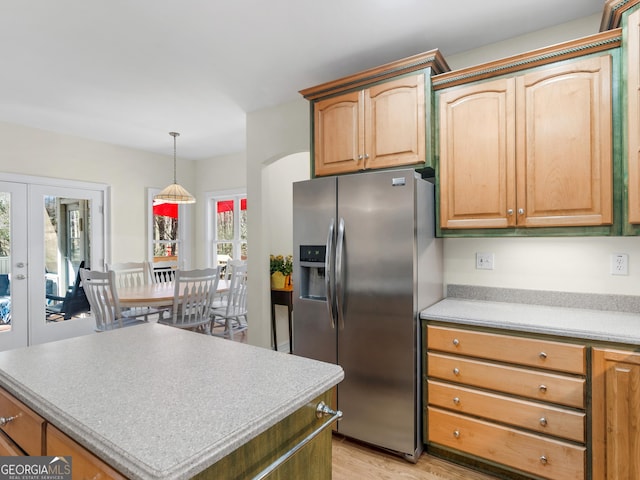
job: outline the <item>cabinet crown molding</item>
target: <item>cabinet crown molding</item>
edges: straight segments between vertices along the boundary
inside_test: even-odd
[[[623,13],[640,4],[640,0],[606,0],[604,8],[600,28],[600,32],[613,29],[620,27],[622,17]]]
[[[618,28],[573,40],[534,50],[529,52],[474,66],[447,72],[432,77],[433,90],[438,90],[456,85],[463,84],[500,75],[524,70],[533,67],[547,64],[619,47],[622,39],[622,30]]]
[[[373,68],[329,82],[298,91],[308,100],[312,100],[339,93],[369,84],[397,76],[423,69],[430,68],[433,76],[450,70],[446,61],[438,49],[434,49],[423,53],[418,54]]]

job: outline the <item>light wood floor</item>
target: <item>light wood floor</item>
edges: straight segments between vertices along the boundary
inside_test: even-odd
[[[422,454],[417,463],[412,464],[397,456],[369,447],[334,434],[332,453],[333,457],[332,480],[496,480],[494,477],[479,473],[426,454]]]

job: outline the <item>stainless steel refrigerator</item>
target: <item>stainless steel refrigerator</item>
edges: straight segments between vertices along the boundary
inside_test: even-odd
[[[441,242],[434,237],[434,187],[411,169],[405,169],[320,178],[293,184],[294,263],[293,354],[342,365],[346,378],[337,386],[337,407],[345,414],[336,427],[339,433],[398,453],[415,462],[422,451],[420,331],[418,313],[443,297]]]

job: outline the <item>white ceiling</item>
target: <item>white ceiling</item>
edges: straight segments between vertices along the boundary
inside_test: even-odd
[[[245,113],[300,98],[299,90],[437,47],[446,56],[550,26],[602,12],[603,0],[270,0],[0,0],[0,43],[2,47],[0,83],[0,120],[169,155],[173,147],[169,131],[179,131],[178,157],[197,159],[244,150]]]

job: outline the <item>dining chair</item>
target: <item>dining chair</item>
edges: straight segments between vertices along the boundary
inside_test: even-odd
[[[178,267],[177,261],[166,260],[166,261],[149,262],[152,282],[155,283],[163,283],[170,282],[174,281],[176,272]]]
[[[149,265],[149,262],[125,262],[121,263],[107,264],[107,270],[111,270],[115,272],[116,284],[119,286],[124,287],[144,285],[152,283],[151,273]]]
[[[94,317],[96,322],[96,331],[100,332],[137,324],[145,323],[143,319],[132,315],[130,311],[124,311],[121,309],[117,292],[115,272],[111,270],[104,272],[85,269],[79,269],[82,285],[90,305],[90,310]]]
[[[107,270],[113,271],[115,274],[116,288],[127,287],[132,287],[146,285],[153,283],[150,263],[146,261],[142,262],[125,262],[121,263],[107,264]],[[149,307],[132,307],[123,311],[127,316],[134,317],[144,317],[147,321],[149,316],[156,315],[161,315],[168,309]]]
[[[246,263],[231,264],[231,276],[229,282],[229,288],[224,297],[222,304],[213,309],[210,328],[209,328],[213,335],[225,337],[233,340],[234,334],[246,331],[248,327],[247,316],[247,267]],[[221,332],[216,331],[219,327],[223,327]]]
[[[217,289],[220,278],[220,268],[206,268],[206,269],[184,270],[176,270],[175,277],[174,298],[172,311],[169,318],[161,318],[157,322],[184,329],[201,330],[210,335],[210,322]]]

